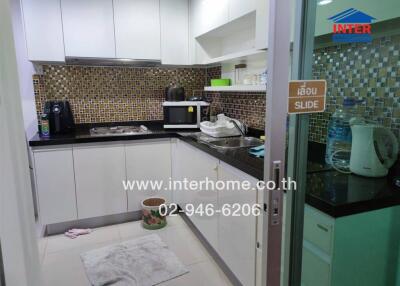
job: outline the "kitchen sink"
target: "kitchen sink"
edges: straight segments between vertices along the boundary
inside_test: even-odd
[[[265,144],[264,143],[263,141],[257,138],[253,137],[245,137],[241,136],[243,137],[235,137],[223,138],[216,140],[210,140],[206,142],[208,144],[213,147],[222,148],[240,148],[253,147],[261,145]]]
[[[146,134],[151,133],[146,126],[142,125],[140,126],[124,126],[102,127],[95,127],[90,129],[90,135],[93,136],[112,136],[129,135]]]

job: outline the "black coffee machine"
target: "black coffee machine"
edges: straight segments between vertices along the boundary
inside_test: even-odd
[[[49,121],[50,133],[51,135],[60,134],[64,134],[72,132],[75,130],[75,125],[73,116],[72,111],[70,105],[68,101],[46,101],[43,113],[46,114]]]
[[[165,100],[168,101],[174,101],[172,102],[179,101],[185,101],[185,89],[177,84],[171,83],[170,85],[166,87],[165,92]]]

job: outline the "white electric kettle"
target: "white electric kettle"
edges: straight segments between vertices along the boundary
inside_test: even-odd
[[[350,171],[353,173],[364,176],[373,177],[382,177],[388,175],[388,169],[396,162],[399,146],[398,140],[391,130],[385,127],[375,124],[371,124],[354,120],[350,120],[352,135],[352,144],[350,160]]]

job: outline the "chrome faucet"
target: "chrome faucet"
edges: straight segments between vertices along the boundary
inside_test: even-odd
[[[239,130],[243,137],[244,136],[245,138],[247,131],[247,126],[242,122],[238,120],[241,123],[239,124],[243,127],[240,127],[236,121],[231,119],[229,122],[233,123],[235,127]]]

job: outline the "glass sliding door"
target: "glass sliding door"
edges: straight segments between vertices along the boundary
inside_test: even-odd
[[[322,286],[363,285],[400,285],[400,170],[399,157],[400,113],[400,2],[393,0],[371,1],[349,1],[322,0],[318,1],[298,1],[297,29],[293,48],[292,79],[325,79],[327,83],[326,112],[291,117],[289,130],[288,175],[297,179],[297,191],[290,193],[291,224],[287,238],[291,245],[286,248],[288,254],[289,285]]]
[[[264,174],[264,182],[274,182],[275,187],[262,192],[264,213],[258,227],[259,234],[258,249],[262,254],[261,272],[260,282],[256,285],[281,285],[283,281],[282,273],[284,268],[284,258],[282,250],[284,243],[282,234],[286,219],[284,212],[286,201],[283,182],[286,177],[286,155],[287,121],[288,81],[290,77],[290,44],[292,11],[294,11],[294,0],[272,0],[267,2],[269,7],[268,20],[268,44],[267,57],[268,77],[267,81],[265,131],[266,138],[265,145]]]
[[[297,189],[287,191],[287,205],[286,212],[287,220],[285,242],[285,266],[284,277],[286,285],[300,285],[302,260],[303,222],[303,218],[305,202],[306,184],[306,175],[308,148],[308,139],[309,114],[289,115],[288,144],[288,153],[287,174],[297,182]],[[313,47],[316,1],[304,1],[300,0],[296,2],[296,12],[294,16],[293,27],[294,34],[293,43],[291,69],[291,80],[308,80],[313,79],[311,62],[313,58]]]

